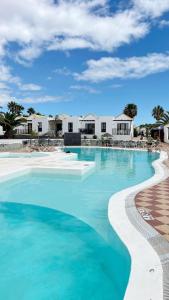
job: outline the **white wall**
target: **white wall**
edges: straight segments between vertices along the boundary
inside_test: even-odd
[[[26,130],[28,126],[28,123],[32,123],[32,129],[33,131],[39,133],[37,134],[42,135],[48,132],[49,130],[49,126],[48,117],[44,116],[39,116],[35,117],[34,115],[27,118],[27,123],[23,123],[23,125],[18,126],[16,129]],[[41,122],[42,124],[42,132],[38,132],[38,123]]]
[[[41,122],[42,124],[42,132],[39,132],[39,135],[47,133],[49,131],[48,118],[44,117],[38,117],[37,119],[33,119],[32,122],[32,130],[36,132],[38,132],[38,123]],[[29,121],[28,122],[29,124]]]
[[[66,132],[68,132],[68,123],[73,123],[73,131],[74,133],[78,133],[79,131],[80,125],[79,121],[79,117],[75,116],[68,116],[70,117],[66,117],[62,119],[62,130],[63,134]]]
[[[0,126],[0,135],[3,135],[3,128],[4,127]]]
[[[164,142],[169,143],[169,124],[165,126],[164,127]]]
[[[0,144],[22,144],[22,141],[24,141],[24,139],[0,139]]]
[[[95,134],[98,135],[96,136],[100,138],[103,134],[107,133],[112,134],[113,118],[114,117],[108,116],[101,116],[96,118],[95,129]],[[102,123],[105,122],[106,124],[106,132],[101,132],[101,123]]]

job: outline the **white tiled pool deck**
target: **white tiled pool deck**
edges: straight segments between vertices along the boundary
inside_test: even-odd
[[[31,171],[32,170],[51,172],[68,174],[75,175],[84,175],[91,171],[95,166],[95,162],[77,161],[77,156],[75,153],[55,152],[51,152],[46,156],[42,157],[10,158],[0,158],[0,182],[11,178]]]

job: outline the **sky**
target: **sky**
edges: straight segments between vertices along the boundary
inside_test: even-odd
[[[152,122],[153,120],[151,113],[154,106],[159,105],[163,106],[165,110],[169,110],[169,0],[49,0],[0,0],[0,105],[5,109],[8,101],[15,101],[25,106],[25,111],[30,107],[43,114],[57,115],[63,113],[74,115],[83,115],[90,113],[101,115],[119,115],[127,103],[135,103],[138,107],[138,115],[135,121],[138,124]]]

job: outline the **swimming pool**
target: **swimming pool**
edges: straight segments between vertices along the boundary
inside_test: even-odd
[[[3,152],[5,153],[0,153],[0,158],[27,158],[40,157],[44,157],[50,155],[47,153],[39,152],[23,153],[19,153]]]
[[[108,200],[112,194],[122,189],[144,181],[153,175],[152,163],[160,154],[143,152],[93,148],[71,148],[71,152],[78,153],[79,160],[96,161],[95,171],[86,177],[54,174],[36,173],[25,175],[9,181],[0,185],[0,198],[2,202],[0,208],[0,262],[3,274],[0,279],[0,299],[14,299],[10,285],[17,291],[16,299],[21,298],[33,300],[38,299],[86,299],[123,300],[130,272],[130,256],[125,246],[120,240],[109,223],[107,213]],[[55,210],[48,209],[47,207],[54,208]]]

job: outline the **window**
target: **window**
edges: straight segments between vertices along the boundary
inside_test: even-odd
[[[119,135],[130,135],[131,133],[130,123],[118,123],[117,126],[117,130],[116,134]]]
[[[129,124],[127,123],[121,123],[117,124],[117,129],[120,130],[128,130],[129,128]]]
[[[38,122],[38,132],[42,132],[42,122]]]
[[[102,122],[101,125],[101,132],[106,132],[106,122]]]
[[[95,134],[95,124],[93,123],[89,123],[85,124],[85,132],[83,133],[88,134]]]
[[[28,134],[31,134],[32,132],[32,123],[28,123]]]
[[[70,122],[68,124],[68,132],[73,132],[73,124],[74,123]]]

